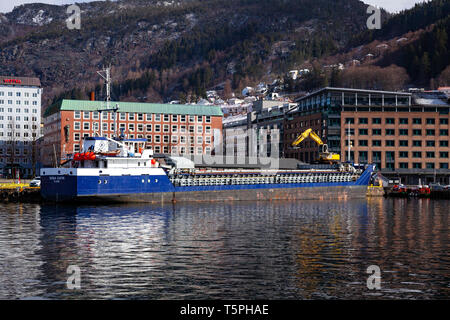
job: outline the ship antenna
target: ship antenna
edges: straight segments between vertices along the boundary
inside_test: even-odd
[[[114,132],[118,131],[117,130],[116,125],[117,125],[116,121],[117,117],[118,104],[113,108],[110,107],[111,97],[111,65],[109,65],[109,66],[100,71],[96,72],[105,80],[106,92],[106,109],[98,109],[99,114],[100,118],[100,136],[104,137],[103,136],[102,114],[102,111],[114,111],[114,127],[115,125]]]

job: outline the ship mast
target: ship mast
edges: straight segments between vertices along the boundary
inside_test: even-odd
[[[117,103],[115,107],[111,108],[110,104],[111,100],[111,66],[108,66],[102,70],[96,72],[105,80],[106,92],[106,108],[104,109],[98,109],[99,114],[100,118],[100,136],[103,136],[102,114],[102,111],[108,112],[109,111],[114,111],[114,136],[117,136],[117,117],[118,105]]]

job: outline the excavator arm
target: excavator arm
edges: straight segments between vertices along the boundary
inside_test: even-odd
[[[292,144],[293,147],[296,147],[303,141],[307,138],[308,138],[310,134],[312,131],[312,129],[308,129],[305,131],[300,135],[297,138]]]
[[[311,137],[319,146],[324,144],[318,135],[310,128],[305,131],[300,135],[297,138],[292,144],[293,147],[297,147],[300,143],[306,139],[306,138]]]

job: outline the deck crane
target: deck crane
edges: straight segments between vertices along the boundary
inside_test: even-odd
[[[336,163],[340,161],[340,155],[329,151],[328,145],[323,143],[323,142],[319,136],[310,128],[305,131],[300,135],[297,138],[292,144],[293,149],[294,148],[299,148],[298,145],[307,138],[309,137],[317,143],[319,147],[319,159],[317,159],[321,162],[332,163]]]

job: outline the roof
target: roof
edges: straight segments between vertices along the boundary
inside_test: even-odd
[[[223,117],[223,114],[219,106],[192,105],[172,104],[145,103],[127,102],[119,102],[111,101],[110,104],[111,108],[118,106],[118,112],[141,113],[168,114],[196,115],[217,116]],[[59,111],[98,111],[106,108],[106,102],[102,101],[72,100],[66,100],[66,99],[48,107],[44,113],[44,118]]]
[[[40,87],[41,85],[40,80],[39,78],[27,77],[4,76],[0,76],[0,85],[17,86],[31,86]]]
[[[395,95],[404,96],[410,96],[413,94],[404,92],[388,91],[375,90],[357,89],[348,88],[328,87],[324,87],[309,94],[300,98],[296,99],[296,102],[309,98],[312,96],[316,95],[325,91],[336,91],[347,92],[358,93],[377,94]]]

